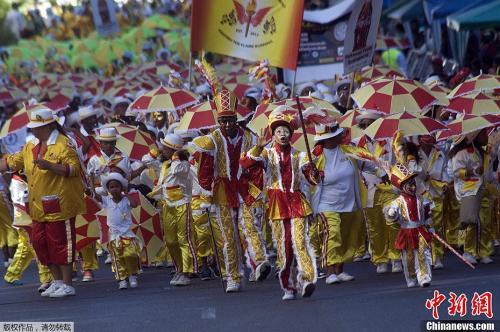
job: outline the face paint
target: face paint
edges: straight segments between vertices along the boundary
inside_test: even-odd
[[[275,129],[274,134],[274,141],[280,145],[288,145],[290,142],[291,133],[289,128],[284,126],[280,126]]]
[[[414,179],[410,179],[412,180],[407,181],[403,184],[401,188],[403,192],[409,195],[415,195],[416,193],[416,183]]]

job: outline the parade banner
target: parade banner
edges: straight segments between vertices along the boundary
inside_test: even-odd
[[[348,14],[336,20],[323,24],[312,22],[304,21],[302,25],[298,61],[298,66],[304,66],[321,65],[335,63],[341,63],[343,59],[344,42],[347,24],[349,18]]]
[[[191,51],[198,51],[203,50],[250,60],[257,61],[267,58],[270,64],[277,67],[292,69],[296,69],[304,2],[303,0],[193,0],[191,23]]]
[[[348,23],[344,46],[344,74],[353,72],[371,64],[374,50],[376,45],[376,39],[378,31],[378,27],[382,10],[383,0],[360,0],[355,3]]]

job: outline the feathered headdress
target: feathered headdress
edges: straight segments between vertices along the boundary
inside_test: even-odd
[[[237,117],[236,109],[237,103],[237,99],[233,92],[230,91],[226,88],[221,85],[217,77],[215,70],[208,62],[203,56],[201,62],[197,60],[195,63],[196,67],[207,81],[210,86],[212,90],[217,111],[217,117]]]
[[[275,86],[275,83],[270,75],[269,62],[266,58],[249,69],[249,74],[250,81],[255,80],[260,83],[264,83],[264,88],[262,91],[262,99],[261,103],[266,104],[270,103],[277,98]]]

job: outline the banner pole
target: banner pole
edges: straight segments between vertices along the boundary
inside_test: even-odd
[[[291,91],[291,95],[290,97],[294,96],[295,94],[294,88],[295,90],[296,76],[297,70],[294,70],[294,72],[292,84]]]
[[[192,51],[190,51],[189,54],[189,78],[188,80],[189,88],[191,88],[192,74]]]

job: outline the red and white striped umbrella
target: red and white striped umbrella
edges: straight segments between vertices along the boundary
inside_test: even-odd
[[[450,93],[448,96],[449,98],[453,98],[475,92],[484,92],[500,88],[500,76],[494,75],[481,74],[477,76],[469,79],[460,84],[454,89]]]
[[[426,110],[438,100],[435,97],[427,87],[414,80],[394,77],[395,78],[381,78],[371,82],[354,92],[351,96],[360,109],[368,110],[386,114],[391,114],[398,113],[404,110],[411,112],[421,112]]]
[[[442,132],[437,135],[437,140],[444,140],[449,138],[467,134],[483,129],[496,127],[500,125],[500,116],[498,115],[487,114],[481,115],[463,114],[465,115],[461,115],[447,125],[448,130]]]
[[[393,114],[376,120],[364,130],[365,134],[373,139],[378,140],[392,138],[396,132],[401,131],[405,137],[410,136],[425,135],[429,135],[438,131],[448,129],[443,124],[429,117],[424,116],[420,114],[404,111],[404,112]]]
[[[33,111],[41,109],[46,109],[48,108],[52,110],[51,108],[44,104],[37,104],[33,105],[25,106],[18,111],[9,119],[4,123],[0,131],[0,138],[4,138],[9,134],[21,129],[25,128],[29,122],[30,114]]]
[[[75,220],[76,246],[76,250],[79,251],[84,248],[98,240],[100,237],[100,232],[98,220],[96,215],[101,209],[99,205],[90,197],[86,196],[85,199],[86,209],[86,213],[82,215],[78,215]]]
[[[500,114],[500,99],[496,97],[489,96],[481,92],[476,92],[453,98],[450,102],[446,109],[450,111],[463,113],[466,114],[482,115],[483,114]]]
[[[187,132],[194,130],[206,129],[210,129],[214,128],[218,126],[217,117],[216,106],[214,101],[207,101],[200,104],[194,106],[189,109],[182,117],[178,127],[177,126],[176,131]],[[251,110],[239,104],[238,103],[236,111],[239,121],[243,120],[247,118],[252,114]]]
[[[144,94],[144,95],[138,97],[130,106],[130,110],[135,111],[148,112],[165,111],[174,112],[181,109],[186,108],[199,102],[198,101],[197,96],[190,91],[162,86],[160,87]]]
[[[436,98],[437,100],[436,104],[439,105],[444,106],[448,106],[449,104],[448,94],[451,90],[440,85],[436,82],[434,82],[428,86],[431,92]]]
[[[27,101],[28,96],[29,97],[27,93],[20,89],[16,87],[8,87],[8,88],[4,86],[0,88],[0,106],[4,106],[10,103],[13,103],[21,101]]]
[[[361,70],[360,74],[361,82],[371,81],[378,78],[380,78],[405,77],[400,71],[391,68],[385,65],[374,65],[376,66],[366,67]]]
[[[228,90],[233,92],[240,101],[245,97],[245,94],[247,90],[253,87],[254,86],[250,84],[238,83],[225,83],[224,86]]]
[[[117,131],[119,136],[116,145],[119,150],[133,160],[141,160],[143,156],[147,154],[151,150],[157,147],[154,139],[149,133],[139,130],[137,127],[120,123],[111,123],[103,126],[103,128],[110,127],[114,127]]]

